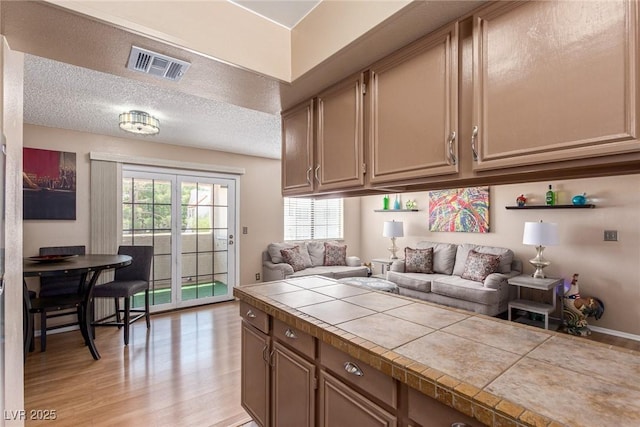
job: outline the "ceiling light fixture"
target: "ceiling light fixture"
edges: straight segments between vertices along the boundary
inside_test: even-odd
[[[143,111],[132,110],[132,111],[121,113],[119,117],[119,126],[122,130],[139,135],[154,135],[159,133],[159,120],[156,118]]]

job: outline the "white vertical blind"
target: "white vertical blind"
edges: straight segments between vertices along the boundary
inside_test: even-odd
[[[121,215],[120,199],[121,185],[121,165],[115,162],[91,160],[90,209],[91,214],[90,223],[90,253],[97,254],[116,254],[119,244],[119,223]],[[98,298],[95,304],[95,318],[102,318],[114,313],[114,309],[112,299]],[[105,283],[113,278],[113,271],[105,271],[100,277],[98,283]]]
[[[328,199],[318,200],[303,198],[284,198],[284,240],[336,239],[343,239],[343,199]]]

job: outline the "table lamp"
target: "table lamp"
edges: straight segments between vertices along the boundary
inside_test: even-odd
[[[532,276],[535,278],[546,278],[542,270],[551,263],[542,257],[545,246],[558,245],[557,223],[545,223],[541,221],[539,222],[525,222],[523,237],[523,244],[536,246],[537,252],[537,256],[529,261],[536,269]]]
[[[389,221],[385,221],[383,228],[383,236],[391,238],[392,246],[391,248],[388,248],[391,253],[390,259],[394,260],[398,258],[396,254],[398,249],[396,245],[395,241],[397,237],[403,237],[403,222]]]

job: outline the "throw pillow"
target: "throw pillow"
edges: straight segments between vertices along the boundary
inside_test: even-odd
[[[433,274],[433,255],[434,251],[433,248],[419,249],[414,249],[407,247],[405,249],[405,272],[424,273]]]
[[[325,242],[325,249],[324,266],[346,266],[346,252],[347,246],[328,242]]]
[[[306,247],[308,252],[311,260],[312,266],[320,266],[324,265],[324,243],[317,241],[306,241]]]
[[[294,272],[302,270],[305,268],[304,260],[300,253],[298,245],[292,248],[288,249],[283,249],[280,251],[284,262],[292,266]]]
[[[500,256],[486,253],[481,253],[471,250],[466,261],[464,271],[461,277],[465,279],[483,282],[482,281],[490,274],[499,271],[500,261]]]
[[[303,260],[305,268],[308,268],[313,266],[312,260],[311,260],[309,252],[305,244],[301,244],[299,247],[299,253]]]
[[[289,249],[294,247],[295,245],[288,243],[282,243],[270,243],[267,249],[269,254],[271,258],[272,263],[277,264],[284,262],[281,255],[280,251],[283,249]]]

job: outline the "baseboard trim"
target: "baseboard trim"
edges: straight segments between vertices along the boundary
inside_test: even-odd
[[[637,335],[619,331],[600,327],[589,325],[589,327],[592,331],[624,338],[637,341],[640,341],[640,335]]]

